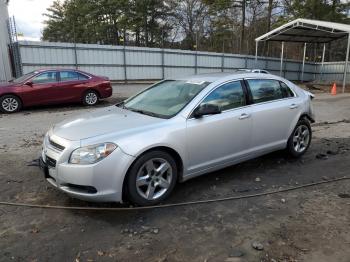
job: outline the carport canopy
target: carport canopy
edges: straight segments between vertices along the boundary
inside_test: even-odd
[[[280,69],[280,76],[282,73],[284,44],[284,42],[299,42],[304,43],[303,63],[302,68],[301,80],[303,80],[305,61],[306,47],[307,43],[323,43],[323,50],[321,71],[323,68],[326,44],[326,43],[346,37],[348,38],[343,79],[343,92],[345,91],[345,87],[350,45],[350,25],[331,22],[314,20],[304,19],[299,18],[283,25],[255,39],[256,43],[256,48],[255,59],[257,63],[258,47],[258,43],[261,41],[278,41],[282,42]]]

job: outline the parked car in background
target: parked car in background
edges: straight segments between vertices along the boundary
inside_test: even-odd
[[[93,75],[79,70],[67,69],[43,69],[28,73],[7,83],[0,84],[0,110],[5,113],[12,113],[18,111],[23,107],[38,105],[81,102],[86,105],[94,105],[98,103],[99,99],[110,97],[112,94],[112,89],[111,84],[108,78]]]
[[[260,69],[238,69],[237,71],[249,72],[256,73],[270,74],[271,73],[266,70]]]
[[[164,80],[119,104],[75,117],[54,125],[45,135],[40,162],[47,181],[60,190],[74,197],[92,201],[117,201],[128,200],[138,205],[150,205],[157,204],[168,197],[178,181],[182,181],[244,161],[277,150],[286,149],[293,157],[299,157],[305,153],[310,145],[312,132],[310,125],[314,118],[311,104],[312,94],[303,90],[287,80],[273,75],[241,72],[234,73],[208,74]]]

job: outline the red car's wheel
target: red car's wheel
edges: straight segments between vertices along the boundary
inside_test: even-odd
[[[97,104],[99,100],[99,97],[96,91],[92,90],[88,90],[90,91],[85,92],[83,96],[83,101],[84,105],[92,106]]]
[[[4,113],[12,113],[16,112],[20,110],[22,106],[21,100],[17,97],[13,95],[5,95],[1,97],[0,98],[0,111]]]

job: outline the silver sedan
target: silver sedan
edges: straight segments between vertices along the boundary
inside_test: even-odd
[[[94,111],[62,122],[53,126],[47,133],[44,140],[40,163],[48,183],[74,197],[90,201],[106,201],[121,202],[127,200],[138,205],[151,205],[156,204],[168,197],[177,183],[210,172],[278,150],[284,149],[294,157],[299,157],[307,151],[311,141],[311,130],[310,123],[314,118],[311,102],[313,95],[285,79],[272,75],[241,72],[231,74],[223,73],[198,75],[161,81],[119,104]]]

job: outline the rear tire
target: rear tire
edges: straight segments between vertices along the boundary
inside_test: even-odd
[[[293,157],[297,158],[303,155],[308,149],[310,145],[312,137],[312,131],[310,123],[307,119],[300,119],[297,124],[288,140],[287,147],[287,152]]]
[[[89,90],[85,92],[82,99],[84,105],[91,106],[92,106],[96,105],[99,101],[99,96],[97,92],[93,90]]]
[[[0,111],[4,113],[11,113],[18,112],[22,107],[22,103],[20,99],[16,96],[12,95],[5,95],[1,97],[0,98]]]
[[[177,182],[178,170],[175,161],[171,155],[163,151],[152,151],[143,155],[136,160],[129,171],[126,178],[126,193],[128,200],[137,205],[142,206],[156,205],[169,196],[173,190]]]

